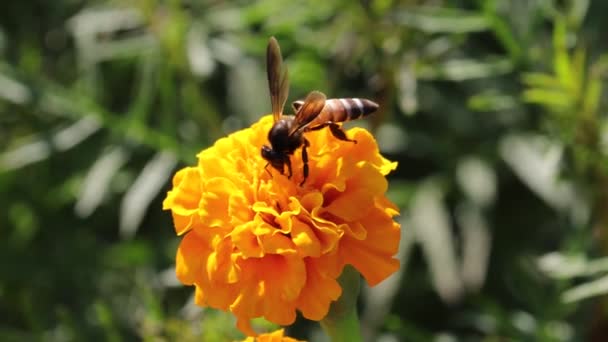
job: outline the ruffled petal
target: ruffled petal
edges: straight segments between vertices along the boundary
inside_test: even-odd
[[[331,303],[340,297],[342,290],[336,279],[340,273],[343,265],[339,264],[335,258],[323,257],[325,258],[306,258],[307,282],[298,300],[298,307],[304,317],[311,320],[321,321],[327,315]]]
[[[191,229],[193,223],[199,207],[199,203],[201,196],[201,186],[199,170],[197,168],[187,167],[177,172],[173,179],[173,189],[168,192],[167,196],[163,202],[163,209],[172,211],[176,233],[180,236]]]
[[[373,208],[368,214],[366,218],[361,221],[361,225],[366,228],[367,234],[365,240],[361,240],[345,235],[341,241],[340,253],[347,264],[353,265],[365,278],[370,286],[374,286],[392,274],[399,268],[400,264],[398,260],[392,257],[397,253],[400,239],[400,225],[392,220],[391,216],[386,214],[385,210],[377,208]]]
[[[192,232],[184,236],[177,250],[176,261],[176,276],[183,284],[191,285],[195,283],[195,281],[202,278],[205,271],[206,260],[212,252],[212,250],[203,239],[196,234]]]

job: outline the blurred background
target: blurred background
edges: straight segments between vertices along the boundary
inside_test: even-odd
[[[230,315],[192,305],[192,290],[175,281],[173,266],[177,243],[170,215],[160,209],[174,171],[196,162],[195,154],[226,134],[250,125],[270,110],[265,71],[265,50],[269,35],[277,36],[291,74],[290,102],[317,88],[332,97],[365,97],[377,101],[382,109],[368,120],[354,123],[372,129],[386,157],[399,162],[399,169],[390,176],[389,196],[402,210],[401,271],[374,289],[364,288],[359,307],[366,341],[608,341],[608,129],[605,81],[608,74],[608,2],[600,0],[487,0],[235,1],[171,1],[31,0],[0,3],[0,341],[146,340],[151,341],[230,341],[241,337]],[[317,324],[300,319],[287,332],[296,338],[324,341]]]

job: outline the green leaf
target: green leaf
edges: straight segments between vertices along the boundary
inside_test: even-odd
[[[558,79],[552,75],[544,73],[534,72],[529,72],[531,73],[526,73],[522,75],[522,80],[526,85],[530,87],[545,88],[552,89],[565,90],[562,84],[559,79]]]
[[[586,15],[589,8],[590,2],[589,0],[573,0],[569,1],[570,7],[567,14],[568,18],[568,21],[573,27],[578,28],[582,23]]]
[[[74,210],[77,215],[81,217],[87,217],[93,213],[102,202],[111,189],[110,185],[114,175],[119,171],[129,159],[129,153],[126,148],[119,146],[114,146],[95,161],[87,173],[80,190]]]
[[[554,107],[554,109],[562,110],[566,110],[570,108],[574,105],[574,102],[567,92],[563,91],[537,88],[534,88],[523,91],[523,95],[524,101],[550,107]]]
[[[429,33],[464,33],[486,31],[489,27],[489,23],[485,16],[477,12],[437,7],[424,7],[407,7],[397,12],[396,17],[398,23],[413,28]]]
[[[491,59],[485,61],[480,61],[472,59],[456,59],[450,60],[442,64],[435,64],[418,66],[417,77],[421,79],[438,79],[454,81],[459,81],[491,77],[506,74],[512,71],[513,65],[509,59],[505,58]]]
[[[579,99],[581,96],[581,94],[584,90],[585,74],[586,64],[585,66],[586,58],[586,54],[585,49],[581,48],[577,48],[574,52],[572,59],[571,71],[572,75],[572,84],[570,85],[570,89],[573,93],[573,97]]]
[[[488,90],[474,95],[470,97],[467,103],[468,107],[473,110],[478,111],[498,111],[511,109],[516,107],[518,103],[516,98],[510,95],[503,93],[498,92],[495,90]]]
[[[523,54],[522,50],[523,46],[522,47],[523,42],[517,39],[512,29],[505,19],[497,10],[495,1],[483,1],[483,6],[484,16],[486,19],[497,38],[506,50],[508,51],[512,61],[515,62],[519,60]]]
[[[555,23],[553,38],[554,50],[554,56],[553,65],[555,74],[562,84],[569,86],[569,87],[573,85],[573,77],[570,59],[567,48],[567,34],[568,34],[566,26],[563,20],[556,20]]]
[[[588,82],[586,86],[586,90],[582,102],[582,107],[583,113],[590,115],[594,114],[598,111],[601,97],[602,93],[602,84],[601,79],[595,77],[591,77]]]
[[[567,303],[577,302],[582,300],[588,298],[604,295],[608,293],[608,274],[598,279],[584,283],[580,285],[574,287],[563,293],[562,300]]]
[[[160,151],[143,168],[140,173],[126,193],[121,203],[120,218],[120,235],[125,238],[132,238],[143,220],[149,206],[154,199],[162,189],[166,182],[171,177],[171,173],[177,163],[177,158],[173,153],[166,151]]]

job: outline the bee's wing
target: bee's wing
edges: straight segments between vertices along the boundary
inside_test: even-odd
[[[325,104],[326,98],[325,94],[318,91],[311,91],[307,96],[295,115],[294,123],[291,128],[290,135],[303,128],[307,126],[311,122],[320,114],[323,109]]]
[[[279,45],[277,41],[274,37],[271,37],[267,47],[267,75],[271,100],[272,111],[275,123],[281,118],[284,105],[288,97],[289,87],[287,68],[283,65],[283,61]]]

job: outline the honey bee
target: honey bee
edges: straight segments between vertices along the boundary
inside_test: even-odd
[[[308,156],[307,148],[311,145],[303,133],[319,130],[328,127],[334,137],[340,140],[355,143],[356,141],[348,138],[339,123],[361,118],[375,112],[379,106],[371,100],[356,98],[327,99],[324,93],[317,91],[311,91],[304,100],[295,101],[292,105],[296,116],[283,115],[283,109],[288,96],[289,89],[288,72],[283,63],[279,45],[275,38],[271,36],[267,48],[267,73],[274,123],[268,134],[269,145],[263,145],[261,149],[261,155],[267,162],[265,169],[270,165],[284,175],[286,165],[288,172],[287,178],[291,178],[292,172],[290,157],[298,148],[302,147],[303,179],[300,186],[304,184],[309,175]]]

